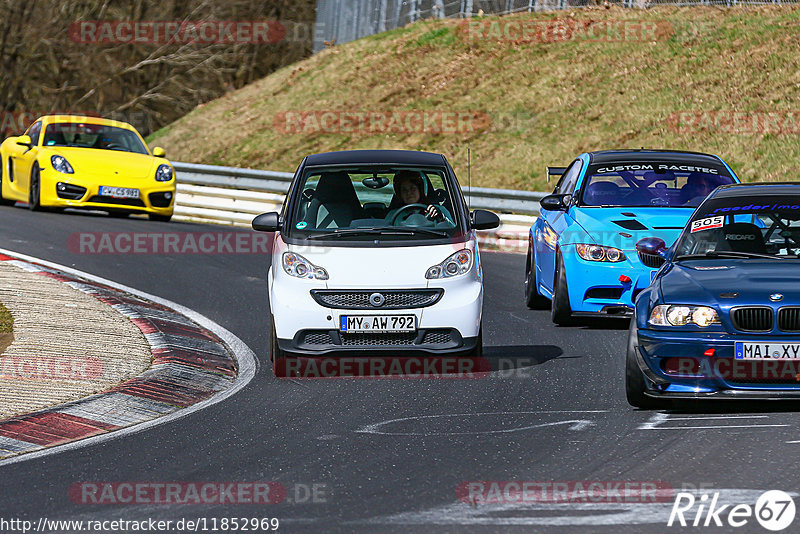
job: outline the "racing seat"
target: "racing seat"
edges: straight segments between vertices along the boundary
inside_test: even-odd
[[[304,219],[312,228],[338,228],[350,226],[352,220],[364,217],[363,209],[359,201],[351,180],[348,174],[344,172],[328,172],[321,175],[312,199],[308,206]]]
[[[610,182],[594,182],[587,187],[583,195],[583,202],[588,205],[596,205],[613,204],[619,197],[619,187],[616,183]]]
[[[731,251],[755,253],[763,254],[767,253],[763,235],[760,228],[755,224],[743,222],[728,223],[724,228],[725,242]]]

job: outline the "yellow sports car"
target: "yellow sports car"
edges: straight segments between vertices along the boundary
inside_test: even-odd
[[[169,221],[173,213],[175,192],[174,168],[166,159],[164,150],[156,146],[151,152],[135,128],[126,123],[101,118],[64,115],[51,115],[38,118],[22,136],[7,138],[0,146],[0,203],[12,204],[16,201],[27,202],[31,210],[73,208],[83,208],[104,210],[115,216],[125,216],[132,213],[147,213],[151,220]]]

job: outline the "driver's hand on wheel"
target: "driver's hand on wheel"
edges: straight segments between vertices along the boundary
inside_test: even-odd
[[[433,205],[429,205],[427,208],[425,213],[427,218],[431,220],[437,220],[443,217],[440,209]]]

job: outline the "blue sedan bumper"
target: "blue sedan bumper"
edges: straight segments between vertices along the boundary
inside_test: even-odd
[[[694,398],[761,399],[786,398],[800,398],[800,360],[744,360],[735,358],[735,343],[742,340],[742,336],[723,333],[694,332],[688,331],[637,330],[631,337],[629,348],[649,387],[644,393],[650,397],[669,399]],[[758,336],[760,342],[784,343],[798,341],[794,339]]]

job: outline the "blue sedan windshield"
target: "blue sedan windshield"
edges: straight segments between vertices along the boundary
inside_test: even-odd
[[[606,206],[629,207],[643,206],[684,207],[697,207],[708,194],[720,185],[731,184],[735,181],[721,169],[686,165],[662,164],[638,164],[636,165],[596,165],[588,169],[580,201],[583,206]]]
[[[705,255],[712,258],[715,254],[732,253],[747,253],[760,256],[797,257],[800,253],[800,196],[767,196],[743,197],[710,199],[693,216],[676,250],[677,257]]]

